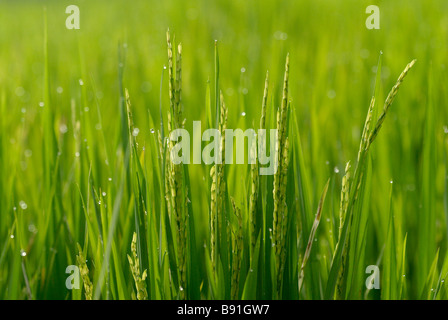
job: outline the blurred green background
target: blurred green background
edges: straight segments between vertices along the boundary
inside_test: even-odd
[[[355,162],[366,113],[374,89],[377,63],[381,50],[383,54],[379,107],[405,65],[415,58],[417,63],[404,82],[374,147],[369,222],[365,237],[365,265],[377,264],[384,250],[389,222],[391,184],[397,241],[402,245],[407,233],[405,298],[420,298],[432,262],[439,247],[439,269],[447,254],[447,107],[447,68],[448,2],[440,0],[348,1],[193,0],[187,1],[4,1],[0,2],[0,93],[3,100],[0,118],[0,180],[0,299],[28,298],[21,264],[25,266],[33,298],[68,298],[71,294],[65,287],[65,266],[74,263],[76,241],[83,244],[85,234],[80,193],[86,198],[90,192],[82,189],[90,169],[97,188],[115,195],[121,170],[116,143],[119,132],[119,108],[118,51],[125,46],[126,52],[123,82],[131,97],[135,125],[140,130],[137,138],[140,148],[145,147],[149,158],[158,156],[151,143],[160,126],[159,111],[161,76],[167,61],[165,34],[168,28],[183,47],[183,103],[187,129],[191,130],[193,120],[206,121],[206,83],[214,78],[214,41],[219,40],[220,83],[229,111],[228,128],[258,127],[265,72],[270,72],[269,110],[276,110],[280,105],[285,56],[290,53],[290,100],[297,119],[310,188],[310,201],[315,209],[325,183],[331,176],[330,188],[312,257],[313,268],[327,271],[336,242],[341,181],[347,160]],[[47,190],[45,184],[44,109],[38,105],[45,100],[44,6],[48,24],[48,63],[50,108],[53,116],[52,127],[59,152],[57,184]],[[209,169],[205,165],[190,165],[191,201],[196,220],[198,248],[208,241]],[[117,256],[122,257],[126,299],[130,297],[132,283],[126,259],[133,230],[126,205],[132,195],[126,194],[117,229]],[[247,203],[248,167],[234,165],[228,172],[228,193],[245,207]],[[67,30],[65,7],[73,4],[80,7],[80,30]],[[373,4],[380,7],[380,30],[367,30],[365,7]],[[73,123],[71,100],[83,115],[80,126],[90,133],[77,140]],[[165,120],[169,104],[167,76],[165,71],[162,86],[162,103]],[[61,201],[56,214],[49,217],[47,199],[53,196]],[[89,146],[90,159],[77,159],[77,143]],[[433,108],[431,131],[426,133],[429,105]],[[304,298],[322,298],[323,287],[318,293],[304,293]],[[429,225],[429,237],[422,240],[421,225]],[[155,194],[150,206],[157,212],[159,198]],[[423,150],[430,145],[428,160]],[[27,257],[17,256],[22,249]]]

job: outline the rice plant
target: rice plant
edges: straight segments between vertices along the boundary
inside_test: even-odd
[[[393,22],[383,15],[381,29],[373,31],[351,18],[366,12],[360,1],[291,1],[214,1],[148,3],[139,0],[130,5],[117,2],[106,6],[96,1],[80,4],[81,27],[75,31],[59,25],[65,10],[59,2],[47,0],[45,4],[8,2],[0,4],[0,38],[6,49],[0,52],[0,222],[0,299],[135,300],[244,299],[386,299],[448,299],[444,278],[448,275],[447,228],[448,201],[446,100],[445,35],[443,28],[448,5],[442,2],[400,1],[380,5],[382,11],[397,12]],[[422,20],[422,28],[409,23],[409,16]],[[15,10],[17,17],[4,14]]]

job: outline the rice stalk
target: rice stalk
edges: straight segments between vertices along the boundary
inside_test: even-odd
[[[394,100],[399,88],[408,72],[414,65],[416,61],[416,58],[409,63],[407,65],[403,71],[398,78],[396,83],[392,88],[387,97],[384,104],[382,113],[379,117],[374,129],[371,134],[369,138],[369,145],[373,142],[377,135],[385,119],[387,113]]]
[[[367,150],[370,145],[369,135],[370,131],[371,121],[372,121],[373,113],[375,102],[375,98],[376,97],[372,96],[368,111],[363,129],[363,131],[358,152],[358,156],[357,160],[359,164],[359,162],[362,154]]]
[[[251,156],[254,160],[250,166],[251,184],[251,191],[249,201],[249,220],[250,226],[249,224],[250,236],[250,262],[252,266],[253,255],[256,243],[256,217],[258,196],[259,176],[259,168],[257,160],[257,150],[256,145],[254,140],[250,152],[251,152]]]
[[[171,121],[174,123],[173,129],[177,128],[178,123],[178,119],[177,104],[178,99],[176,99],[176,87],[174,71],[174,63],[173,52],[170,33],[168,29],[166,34],[167,38],[168,60],[169,83],[169,94],[170,106],[170,110],[172,117]]]
[[[216,256],[217,252],[216,248],[217,244],[218,233],[217,220],[217,194],[218,176],[215,170],[215,166],[212,166],[210,170],[210,175],[212,179],[211,188],[210,214],[210,248],[211,260],[212,270],[215,275],[216,269]]]
[[[252,265],[257,236],[257,219],[256,215],[257,211],[257,206],[259,194],[259,164],[258,159],[261,154],[265,154],[264,150],[258,150],[258,148],[264,148],[266,143],[258,144],[258,147],[254,140],[250,150],[251,154],[252,161],[250,169],[251,179],[251,192],[249,202],[250,241],[250,264]],[[266,115],[266,110],[268,93],[269,77],[268,71],[266,74],[264,90],[262,102],[262,107],[260,121],[260,129],[265,129]],[[266,136],[258,137],[258,139],[262,139],[262,141],[266,141]]]
[[[165,161],[165,166],[161,169],[164,170],[164,181],[165,191],[164,189],[165,194],[164,199],[165,197],[167,212],[168,212],[168,216],[171,220],[171,198],[170,179],[171,165],[171,161]],[[170,155],[169,154],[169,148],[163,149],[167,145],[166,141],[161,140],[161,136],[159,131],[159,135],[160,145],[161,147],[159,151],[162,158],[163,159],[164,155],[166,160]],[[168,116],[168,132],[171,132],[171,117],[169,113]],[[164,152],[163,150],[165,150],[165,155],[163,154]],[[168,154],[167,156],[166,154],[167,152]]]
[[[357,157],[358,165],[361,160],[361,157],[364,156],[367,151],[370,144],[368,139],[370,131],[370,127],[372,119],[375,102],[375,98],[374,95],[371,99],[364,126]],[[344,280],[346,269],[345,267],[348,255],[349,237],[341,245],[343,245],[342,264],[340,268],[336,285],[336,299],[342,299],[343,291]],[[341,195],[341,207],[346,209],[340,213],[342,218],[345,219],[346,211],[348,207],[348,203],[345,198],[349,196],[345,194],[343,200]],[[358,196],[358,191],[361,185],[362,180],[363,172],[361,174],[359,183],[355,186],[356,188],[354,195],[354,200],[356,200]],[[350,219],[348,227],[350,231],[352,222]],[[341,235],[343,225],[341,224],[339,229]],[[350,184],[344,187],[350,191]],[[339,243],[339,241],[337,245],[341,244]]]
[[[287,214],[286,195],[287,171],[289,160],[288,146],[290,145],[286,136],[287,128],[288,87],[289,75],[289,53],[286,58],[283,92],[281,108],[277,113],[277,126],[278,134],[275,146],[275,163],[278,169],[274,175],[273,190],[274,209],[273,214],[273,237],[275,253],[275,261],[277,276],[277,294],[280,295],[283,270],[283,263],[286,255],[285,246]]]
[[[140,275],[140,266],[139,259],[137,253],[137,234],[134,232],[131,244],[131,248],[132,256],[127,255],[130,266],[131,272],[135,282],[137,292],[137,296],[136,296],[138,300],[147,300],[148,296],[146,288],[146,282],[145,282],[147,275],[147,270],[144,270],[142,275]]]
[[[89,270],[87,266],[85,257],[83,256],[83,252],[79,243],[77,243],[78,253],[76,257],[76,259],[80,272],[83,283],[83,285],[85,292],[85,296],[86,300],[92,300],[93,294],[93,285],[89,277]]]
[[[354,173],[354,177],[352,184],[349,188],[350,197],[347,205],[346,214],[349,220],[344,222],[343,226],[343,230],[340,230],[340,237],[336,246],[332,264],[332,269],[330,273],[330,280],[335,279],[334,288],[330,282],[327,286],[327,292],[326,296],[328,297],[332,289],[335,288],[335,295],[336,299],[342,299],[344,287],[345,275],[350,237],[350,230],[352,225],[354,205],[358,198],[358,194],[364,178],[364,171],[366,164],[367,155],[370,147],[380,130],[389,109],[393,101],[404,78],[415,63],[415,59],[408,64],[398,78],[398,80],[389,93],[385,101],[382,112],[372,130],[371,124],[375,100],[373,96],[367,114],[359,148],[357,165]],[[334,274],[333,272],[337,273],[335,278],[333,278]]]
[[[238,299],[239,287],[239,282],[241,271],[242,258],[243,244],[243,238],[242,217],[240,208],[237,207],[233,198],[231,198],[232,205],[233,207],[233,211],[237,219],[237,226],[233,228],[231,233],[232,243],[232,257],[231,280],[231,299],[235,300]]]
[[[286,239],[288,216],[288,208],[286,204],[286,196],[287,178],[289,163],[289,138],[287,137],[284,144],[281,169],[282,170],[280,188],[282,195],[283,207],[283,211],[281,221],[281,237],[280,241],[282,250],[281,249],[281,254],[280,269],[282,275],[286,259]],[[278,284],[281,286],[281,283]]]
[[[217,250],[217,239],[219,239],[219,231],[222,229],[220,224],[223,207],[223,201],[226,187],[224,177],[224,166],[225,152],[224,148],[225,144],[225,131],[227,127],[227,116],[228,112],[224,100],[222,92],[220,92],[220,101],[219,130],[221,133],[221,139],[219,143],[218,155],[221,159],[220,163],[213,165],[210,170],[210,177],[212,178],[211,191],[210,214],[211,261],[214,274],[216,270]]]
[[[266,116],[267,100],[268,96],[269,78],[269,73],[267,70],[266,74],[264,90],[263,94],[262,107],[260,121],[260,129],[265,129],[266,127]]]
[[[345,174],[342,180],[341,197],[340,201],[339,220],[339,232],[338,239],[340,239],[343,225],[347,210],[349,199],[350,190],[350,186],[351,172],[350,173],[351,166],[350,161],[348,161],[345,168]]]
[[[169,170],[167,175],[169,184],[170,193],[169,197],[171,216],[175,221],[176,229],[177,251],[177,255],[179,278],[179,295],[180,299],[186,299],[186,285],[187,277],[186,273],[187,257],[187,225],[186,198],[184,194],[184,185],[182,168],[182,164],[177,164],[170,163],[168,169]],[[181,121],[182,117],[181,98],[181,55],[182,49],[181,45],[178,46],[176,70],[176,79],[173,72],[174,65],[174,58],[171,40],[169,31],[167,31],[168,62],[169,80],[170,113],[168,115],[168,127],[170,131],[182,127]],[[174,142],[170,140],[169,155],[174,147]]]
[[[298,289],[300,294],[303,284],[304,274],[304,270],[310,255],[315,236],[317,228],[318,228],[321,218],[323,206],[325,200],[329,185],[330,179],[328,179],[323,191],[318,207],[316,216],[310,233],[305,253],[303,258],[302,263],[299,274],[298,281]]]

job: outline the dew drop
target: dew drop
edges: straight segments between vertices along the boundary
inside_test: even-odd
[[[243,111],[241,114],[241,116],[244,116],[242,117],[246,116],[246,112]]]
[[[283,40],[283,41],[287,39],[288,38],[288,34],[284,32],[280,31],[276,31],[274,34],[274,38],[277,40]]]
[[[39,102],[39,106],[42,107],[44,107],[44,102]]]
[[[10,235],[10,238],[13,239],[14,239],[14,235]]]
[[[112,181],[112,178],[110,177],[109,176],[108,181]]]
[[[26,91],[25,90],[23,87],[17,87],[15,91],[16,95],[19,96],[19,97],[24,95]]]
[[[22,257],[24,257],[28,254],[22,249],[20,254],[21,254]]]
[[[155,131],[154,128],[151,128],[150,131],[152,133],[156,132]]]
[[[19,204],[22,209],[22,210],[26,210],[27,209],[27,205],[22,199],[19,203]]]
[[[82,86],[84,85],[84,83],[82,79],[79,79],[79,85]]]
[[[139,128],[134,128],[132,134],[134,137],[138,136],[139,132]]]
[[[76,157],[80,157],[80,153],[78,152],[76,152],[75,155]]]
[[[327,97],[330,99],[334,99],[336,97],[336,93],[334,89],[333,91],[332,89],[327,92]]]
[[[59,129],[62,134],[65,134],[68,130],[68,128],[66,124],[61,124],[60,128]]]
[[[106,196],[106,192],[102,192],[102,196],[105,197]]]

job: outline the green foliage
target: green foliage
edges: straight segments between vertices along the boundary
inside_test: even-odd
[[[448,274],[448,171],[446,37],[447,2],[401,1],[381,3],[381,30],[367,30],[362,19],[367,4],[363,1],[226,1],[142,1],[124,2],[74,1],[81,13],[80,31],[65,29],[65,2],[49,0],[1,2],[0,104],[0,299],[443,299],[448,298],[445,280]],[[167,140],[171,129],[186,128],[193,137],[192,122],[200,120],[204,129],[280,129],[280,142],[272,152],[279,152],[279,171],[273,177],[256,174],[261,165],[214,164],[175,165],[169,160],[173,143]],[[66,289],[68,265],[80,266],[82,289]],[[380,289],[366,289],[368,265],[380,267]],[[166,30],[172,29],[167,47]]]

